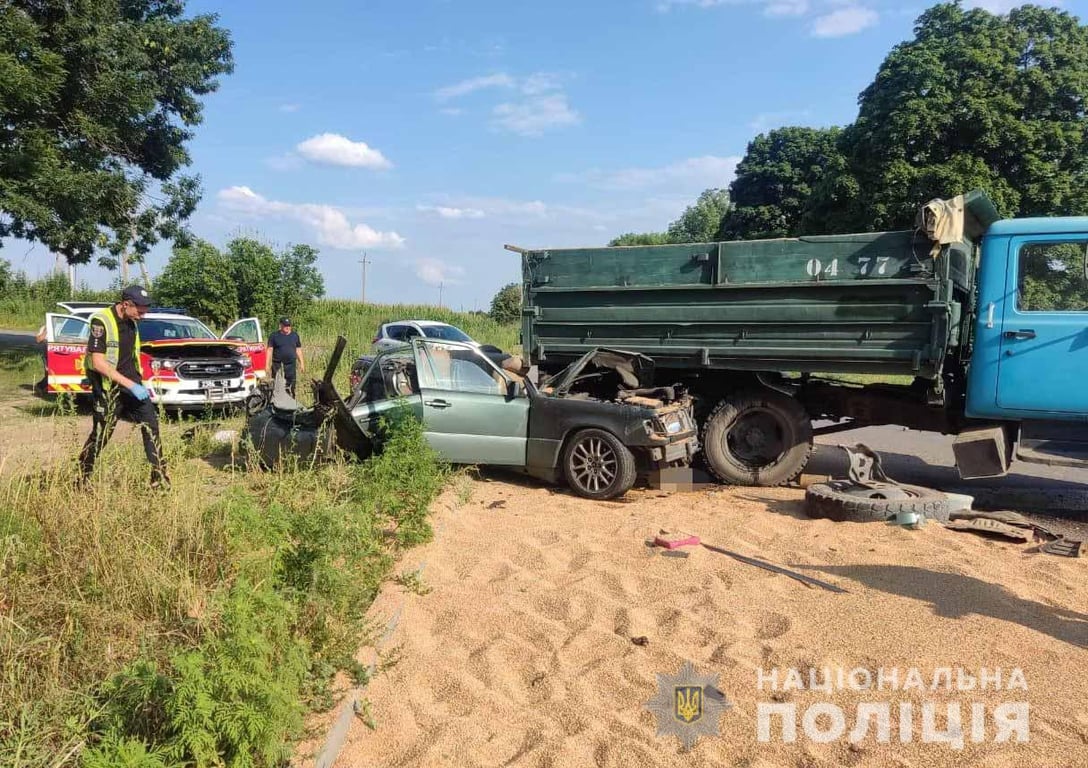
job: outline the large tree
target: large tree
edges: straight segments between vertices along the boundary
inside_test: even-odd
[[[0,237],[12,236],[38,241],[77,264],[88,261],[95,252],[144,254],[157,239],[179,237],[200,196],[198,180],[180,173],[191,161],[185,145],[202,119],[201,97],[217,89],[217,77],[233,67],[230,38],[211,15],[184,17],[184,0],[11,0],[0,3]]]
[[[633,246],[660,245],[669,243],[670,241],[667,233],[661,232],[654,232],[638,233],[630,232],[621,235],[612,239],[608,244],[610,247],[621,246]]]
[[[1088,212],[1088,32],[1071,13],[1027,5],[1000,16],[981,10],[966,10],[955,2],[932,6],[918,18],[913,39],[896,46],[883,62],[872,84],[860,94],[858,119],[843,132],[840,148],[847,159],[844,172],[828,176],[814,195],[805,227],[812,231],[880,230],[910,227],[919,204],[935,196],[947,197],[979,186],[987,190],[1005,215],[1041,215]]]
[[[843,159],[836,145],[842,130],[837,128],[784,127],[759,135],[749,143],[746,154],[737,166],[736,176],[729,189],[729,195],[734,207],[722,222],[721,233],[724,239],[756,239],[790,237],[800,234],[803,215],[814,188],[830,170],[843,167]]]
[[[712,188],[705,190],[693,204],[687,207],[678,219],[670,224],[666,233],[669,243],[685,243],[708,242],[720,239],[719,233],[723,220],[731,209],[729,194],[726,189]]]
[[[190,247],[175,248],[161,276],[154,281],[153,294],[158,303],[186,307],[195,314],[220,327],[239,317],[256,316],[271,326],[278,317],[295,315],[304,310],[314,299],[324,295],[324,281],[315,263],[319,251],[306,244],[293,245],[278,253],[269,246],[250,238],[236,238],[228,243],[224,253],[208,242],[198,241]]]

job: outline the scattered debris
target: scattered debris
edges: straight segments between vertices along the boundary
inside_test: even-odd
[[[1083,541],[1061,538],[1040,545],[1040,551],[1052,555],[1077,558],[1080,557],[1085,547]]]
[[[701,540],[695,535],[683,532],[671,532],[662,531],[659,535],[654,538],[654,545],[670,550],[686,546],[698,546]]]
[[[684,551],[678,550],[672,550],[666,549],[660,553],[663,557],[682,558],[689,558],[689,553]]]
[[[542,672],[536,675],[530,682],[531,687],[534,687],[545,680],[546,674]]]
[[[944,493],[925,487],[897,483],[884,473],[880,455],[861,443],[851,446],[839,445],[850,457],[849,478],[813,484],[806,489],[805,512],[809,517],[830,519],[839,522],[857,522],[885,521],[895,517],[898,524],[917,528],[925,518],[947,521],[952,510],[961,506],[962,502],[952,500]]]
[[[787,576],[803,583],[810,587],[815,586],[837,593],[847,593],[846,589],[770,563],[703,542],[693,534],[662,529],[656,538],[644,540],[647,547],[660,547],[665,550],[660,553],[664,556],[687,557],[689,553],[676,550],[673,548],[685,546],[701,546],[711,551],[726,555],[747,564]]]
[[[1042,543],[1037,550],[1043,553],[1058,556],[1079,558],[1085,549],[1084,541],[1066,538],[1016,512],[1010,511],[1002,511],[988,512],[964,509],[952,513],[946,527],[953,530],[999,535],[1023,543],[1034,541]]]
[[[496,500],[487,505],[487,509],[492,509],[505,508],[506,502],[505,500]]]
[[[733,558],[741,562],[773,572],[788,576],[809,586],[817,586],[836,593],[847,593],[848,590],[829,583],[764,561],[749,557],[703,542],[702,546],[707,549]]]
[[[649,645],[649,639],[645,636],[639,636],[631,638],[632,643],[638,646],[644,647]]]
[[[957,519],[951,520],[945,526],[952,530],[956,530],[998,535],[1021,542],[1029,542],[1032,538],[1032,534],[1029,528],[1012,525],[1002,521],[984,517],[974,517],[969,519]]]

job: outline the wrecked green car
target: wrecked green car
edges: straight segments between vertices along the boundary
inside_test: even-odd
[[[332,385],[332,378],[346,342],[340,338],[323,380],[314,382],[316,407],[306,410],[279,391],[264,408],[253,408],[245,430],[262,463],[273,465],[289,455],[308,461],[335,447],[361,459],[380,449],[382,417],[396,407],[407,407],[421,419],[427,442],[450,463],[510,467],[549,482],[564,481],[576,495],[599,500],[622,496],[642,472],[689,463],[698,447],[691,399],[681,387],[652,387],[653,361],[640,354],[596,348],[563,371],[537,385],[530,378],[503,367],[472,345],[416,338],[410,346],[376,356],[345,402]]]

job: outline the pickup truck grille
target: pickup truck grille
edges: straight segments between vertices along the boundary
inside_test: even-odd
[[[228,360],[222,361],[199,361],[183,362],[177,366],[176,371],[179,378],[188,379],[226,379],[242,377],[244,370],[240,362]]]

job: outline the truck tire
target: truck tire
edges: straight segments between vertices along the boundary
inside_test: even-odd
[[[770,390],[736,392],[721,401],[710,414],[703,425],[702,442],[705,462],[710,472],[725,484],[750,486],[775,486],[787,483],[799,476],[813,451],[812,427],[810,418],[801,404],[790,396]]]
[[[598,429],[585,429],[575,434],[568,442],[562,456],[562,468],[567,484],[575,494],[585,498],[602,500],[622,496],[632,487],[636,479],[636,464],[631,452],[613,433]]]
[[[805,502],[805,512],[809,517],[830,519],[839,522],[862,522],[885,521],[901,512],[914,512],[921,516],[941,522],[948,522],[950,513],[956,504],[942,492],[923,487],[903,484],[896,486],[907,494],[909,498],[885,498],[879,490],[868,489],[847,480],[810,485],[806,491]]]

